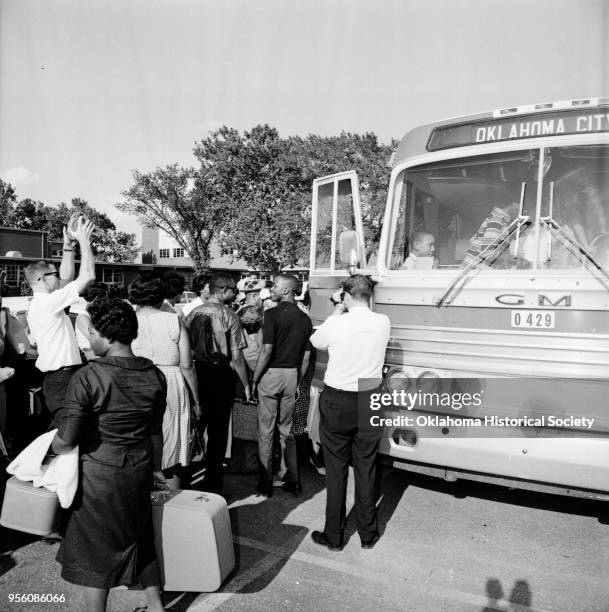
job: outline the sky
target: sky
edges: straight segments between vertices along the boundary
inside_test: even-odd
[[[277,128],[282,136],[374,132],[385,143],[424,122],[490,109],[557,100],[609,95],[609,0],[52,0],[0,0],[0,177],[11,182],[20,197],[31,197],[52,206],[79,196],[106,213],[125,231],[138,231],[137,221],[113,208],[132,181],[132,170],[149,171],[168,164],[197,165],[192,152],[194,144],[224,123],[243,132],[262,122]]]

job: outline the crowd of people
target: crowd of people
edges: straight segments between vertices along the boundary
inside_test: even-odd
[[[4,310],[0,319],[0,354],[11,355],[12,363],[0,369],[0,417],[6,414],[6,384],[34,357],[41,393],[28,382],[29,393],[24,397],[23,386],[14,388],[11,412],[28,405],[28,413],[47,417],[44,427],[57,430],[49,455],[65,453],[79,445],[81,475],[78,492],[70,510],[58,556],[64,579],[84,587],[88,610],[104,610],[109,587],[140,583],[145,589],[149,610],[162,609],[153,546],[150,495],[151,488],[195,488],[223,495],[226,450],[240,441],[229,439],[231,415],[237,397],[252,419],[258,457],[247,473],[258,472],[257,493],[270,498],[276,486],[297,497],[302,491],[300,468],[311,452],[306,427],[316,348],[330,351],[325,386],[320,399],[320,437],[326,462],[328,495],[325,530],[312,533],[313,541],[334,550],[341,549],[345,518],[346,473],[352,462],[356,479],[356,520],[363,547],[372,547],[378,538],[373,482],[379,432],[358,431],[356,398],[358,378],[379,378],[389,331],[389,320],[368,310],[373,285],[365,276],[352,276],[344,286],[334,315],[315,332],[305,306],[296,300],[301,292],[297,277],[279,273],[269,289],[256,279],[239,283],[227,272],[193,278],[193,287],[199,297],[179,311],[176,306],[185,287],[184,278],[176,272],[141,274],[129,287],[128,298],[109,297],[107,287],[95,281],[95,265],[89,242],[94,226],[81,216],[65,229],[61,266],[41,261],[29,265],[24,273],[33,293],[26,321],[18,321]],[[206,437],[204,480],[195,484],[190,467],[193,433]],[[12,435],[13,452],[39,432],[40,425],[27,436]],[[81,264],[75,277],[74,255],[78,243]]]

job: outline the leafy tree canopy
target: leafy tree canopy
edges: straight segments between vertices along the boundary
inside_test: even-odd
[[[0,181],[0,205],[4,214],[2,224],[11,227],[44,231],[48,232],[50,240],[61,241],[63,237],[62,230],[74,213],[81,213],[94,222],[97,228],[92,238],[92,247],[94,252],[100,260],[111,262],[133,262],[138,251],[135,235],[117,230],[114,224],[106,214],[93,208],[85,201],[79,198],[73,198],[69,206],[62,202],[56,207],[48,206],[39,201],[35,201],[29,198],[18,200],[14,189],[10,184]]]
[[[284,267],[306,263],[309,246],[311,193],[313,178],[355,168],[360,178],[363,220],[367,230],[366,243],[378,243],[389,173],[386,162],[396,143],[387,146],[379,144],[374,134],[355,135],[343,132],[339,137],[324,137],[312,135],[305,138],[293,137],[282,139],[276,129],[266,125],[259,125],[241,134],[235,129],[224,126],[195,145],[194,153],[201,165],[200,173],[207,176],[216,185],[217,197],[224,200],[226,211],[218,237],[222,250],[229,253],[236,252],[252,267],[277,271]]]
[[[197,172],[191,168],[181,168],[176,163],[147,173],[133,171],[133,185],[122,193],[124,199],[116,205],[118,209],[136,216],[141,223],[150,227],[156,227],[166,232],[190,255],[197,270],[207,269],[209,262],[209,246],[225,214],[223,197],[218,192],[218,184],[215,180],[215,173]]]

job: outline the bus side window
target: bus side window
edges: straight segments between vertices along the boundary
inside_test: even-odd
[[[395,194],[399,199],[396,228],[389,264],[389,268],[395,270],[402,269],[410,263],[408,259],[413,247],[412,240],[413,236],[418,233],[425,233],[432,236],[435,242],[437,231],[437,207],[432,197],[418,188],[412,183],[407,180],[396,189]]]

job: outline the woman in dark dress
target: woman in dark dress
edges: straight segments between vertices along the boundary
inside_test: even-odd
[[[100,357],[75,373],[70,382],[66,397],[65,414],[53,443],[54,453],[64,453],[79,444],[80,458],[80,481],[57,558],[62,567],[62,576],[66,581],[83,586],[87,612],[105,611],[109,588],[120,585],[132,586],[139,583],[144,587],[149,611],[163,610],[154,546],[150,494],[153,484],[164,487],[165,481],[161,472],[162,422],[165,408],[166,386],[163,374],[146,358],[134,356],[130,344],[137,335],[137,319],[131,305],[117,299],[98,299],[89,305],[91,324],[88,331],[91,347]]]

